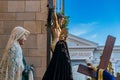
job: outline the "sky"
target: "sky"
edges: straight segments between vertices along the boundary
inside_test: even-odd
[[[120,45],[120,0],[65,0],[65,15],[70,17],[69,20],[70,20],[69,23],[68,27],[69,33],[77,36],[94,42],[99,44],[100,45],[104,45],[106,41],[108,35],[111,35],[117,38],[116,39],[115,45]]]

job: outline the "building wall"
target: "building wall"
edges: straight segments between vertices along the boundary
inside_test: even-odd
[[[30,36],[29,36],[27,41],[26,41],[24,46],[21,47],[23,47],[23,51],[26,58],[28,64],[33,64],[35,67],[35,80],[41,80],[42,77],[46,68],[46,56],[47,50],[46,46],[47,40],[46,42],[47,36],[46,28],[45,24],[47,23],[47,0],[0,0],[0,59],[1,59],[4,49],[9,37],[11,30],[16,26],[23,26],[31,32]]]

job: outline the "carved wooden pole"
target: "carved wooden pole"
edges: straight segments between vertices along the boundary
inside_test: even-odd
[[[52,15],[54,8],[53,4],[53,0],[48,0],[48,6],[47,4],[48,9],[48,13],[47,24],[47,67],[50,61],[51,47],[51,30],[52,24],[51,26]]]
[[[64,16],[65,15],[64,12],[65,7],[64,9],[65,2],[66,1],[62,0],[62,8],[61,12]]]

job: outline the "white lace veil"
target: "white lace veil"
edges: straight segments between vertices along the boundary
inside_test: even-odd
[[[12,31],[9,39],[6,46],[5,51],[3,55],[2,59],[0,63],[0,67],[6,63],[3,63],[7,61],[6,60],[8,56],[8,51],[12,44],[16,42],[17,42],[18,38],[19,40],[24,34],[26,37],[31,33],[29,31],[24,28],[20,26],[16,26],[18,27],[15,27]]]

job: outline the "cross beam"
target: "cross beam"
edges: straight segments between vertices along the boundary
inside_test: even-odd
[[[88,67],[81,64],[80,63],[78,70],[78,72],[84,74],[93,78],[96,78],[97,73],[95,71]],[[115,77],[115,80],[120,80],[120,77]]]
[[[84,74],[88,76],[91,76],[92,78],[96,78],[96,72],[90,68],[84,65],[80,64],[79,65],[78,72]]]
[[[112,36],[109,35],[107,38],[107,39],[103,52],[102,57],[101,55],[101,60],[99,65],[98,68],[106,69],[108,65],[109,61],[113,48],[115,41],[116,38]],[[92,69],[81,64],[80,64],[78,68],[78,72],[84,74],[88,76],[91,76],[92,78],[96,78],[96,74],[98,74],[93,70]],[[115,80],[120,80],[120,78],[115,78]]]
[[[116,38],[109,35],[107,38],[107,40],[104,48],[103,53],[101,57],[100,62],[98,68],[105,69],[107,69],[110,58],[110,56],[111,56],[114,45],[115,41]]]

